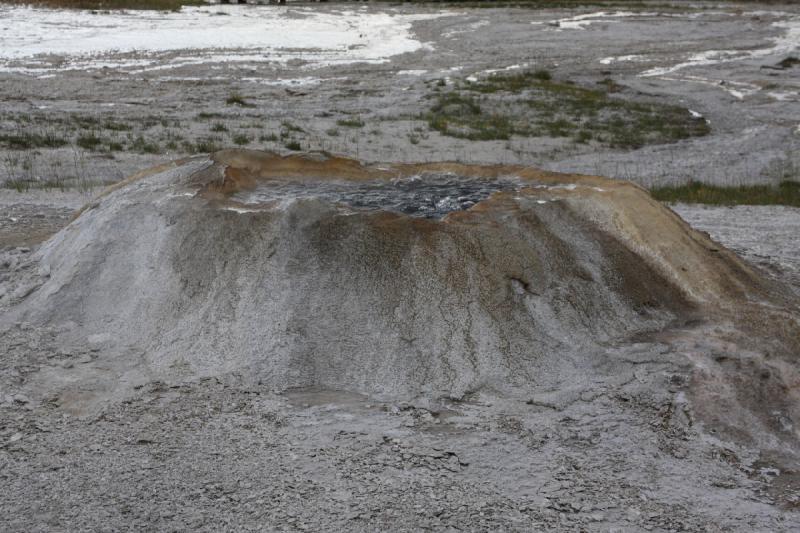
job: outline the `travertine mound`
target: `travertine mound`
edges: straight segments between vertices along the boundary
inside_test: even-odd
[[[171,163],[133,176],[89,205],[39,251],[43,284],[16,307],[13,319],[63,326],[65,343],[89,343],[101,362],[87,390],[119,391],[145,381],[237,373],[262,386],[280,390],[313,385],[395,397],[446,395],[456,397],[483,388],[514,394],[590,373],[605,345],[753,301],[771,299],[770,288],[737,257],[696,231],[634,184],[595,177],[554,174],[521,167],[477,167],[452,164],[364,166],[352,160],[311,156],[291,156],[236,150]],[[430,210],[413,206],[428,201]]]

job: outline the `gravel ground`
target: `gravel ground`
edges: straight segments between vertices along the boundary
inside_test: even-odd
[[[696,423],[696,416],[681,391],[693,367],[684,354],[728,350],[710,340],[716,332],[692,329],[677,338],[611,345],[604,356],[613,369],[612,376],[539,395],[524,403],[484,392],[455,401],[412,400],[394,403],[342,392],[309,389],[279,394],[247,384],[246,376],[226,375],[200,381],[148,383],[127,399],[90,414],[66,411],[54,401],[40,403],[17,391],[36,370],[92,364],[99,354],[91,347],[73,349],[54,342],[60,326],[34,329],[22,321],[3,332],[4,357],[0,366],[0,475],[4,488],[0,503],[3,529],[11,531],[119,530],[377,530],[436,530],[747,531],[796,531],[800,526],[800,475],[791,461],[715,435]],[[755,263],[791,282],[799,266],[795,236],[800,217],[797,209],[766,207],[718,208],[682,205],[674,207],[682,216]],[[4,244],[2,277],[18,276],[43,235],[32,224],[43,213],[66,213],[86,199],[82,193],[47,194],[39,192],[2,194],[0,201],[34,236],[29,240],[6,220],[0,222],[0,235],[15,236]],[[60,216],[45,217],[54,232],[64,221]]]
[[[680,204],[672,208],[695,228],[709,233],[711,237],[777,278],[783,280],[800,295],[800,209],[786,206],[750,206],[718,207]]]
[[[460,400],[389,402],[338,391],[306,390],[279,393],[250,386],[246,376],[226,375],[200,381],[148,383],[126,399],[89,414],[65,410],[54,401],[39,402],[18,391],[34,372],[94,364],[99,354],[89,346],[73,348],[55,343],[61,323],[38,329],[22,321],[0,332],[0,531],[250,530],[687,531],[800,531],[800,474],[794,461],[717,435],[700,424],[681,391],[693,367],[685,354],[726,352],[701,324],[677,336],[610,345],[604,355],[615,370],[599,383],[583,383],[518,402],[486,391]],[[236,133],[245,132],[248,147],[289,151],[287,140],[296,140],[303,150],[325,150],[370,160],[504,162],[632,179],[648,185],[699,179],[721,183],[768,182],[797,175],[800,68],[777,70],[771,67],[796,51],[780,43],[800,17],[797,5],[698,4],[702,9],[665,9],[663,3],[632,16],[592,16],[587,24],[571,19],[597,10],[443,9],[411,6],[313,6],[338,18],[350,11],[412,15],[447,14],[410,22],[410,35],[427,46],[380,63],[314,64],[208,60],[178,65],[174,59],[190,50],[154,55],[156,70],[140,72],[113,64],[105,68],[23,73],[8,61],[0,73],[0,132],[40,131],[52,122],[71,140],[66,147],[23,150],[0,148],[0,180],[57,181],[50,190],[0,190],[0,296],[32,267],[29,260],[42,241],[68,223],[73,211],[91,199],[94,184],[110,183],[151,164],[187,154],[181,142],[204,139],[230,146]],[[431,132],[419,115],[437,83],[525,64],[590,87],[608,77],[621,86],[619,97],[681,105],[703,115],[711,125],[710,136],[627,151],[544,137],[472,142]],[[773,207],[707,207],[680,205],[673,207],[686,220],[800,294],[800,209]],[[91,131],[121,140],[140,137],[156,147],[100,152],[79,146],[73,139]],[[730,62],[694,62],[671,72],[642,76],[647,70],[673,68],[708,50],[736,50]],[[241,94],[252,108],[226,104],[232,93]],[[357,128],[337,123],[355,118],[365,124]],[[124,127],[98,127],[110,120]]]

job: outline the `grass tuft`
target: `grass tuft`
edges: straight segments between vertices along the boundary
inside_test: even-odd
[[[288,140],[284,145],[288,150],[295,151],[301,151],[302,149],[302,145],[296,140]]]
[[[762,185],[722,186],[710,185],[695,181],[679,186],[672,186],[658,187],[651,190],[652,196],[658,200],[671,203],[679,202],[718,205],[784,205],[796,207],[800,207],[800,182],[786,180],[776,186]]]
[[[551,74],[548,70],[540,69],[533,72],[532,77],[537,80],[542,81],[549,81],[553,78]]]
[[[776,64],[781,69],[788,69],[800,65],[800,59],[796,57],[792,56],[788,56]]]
[[[336,121],[336,124],[341,127],[354,128],[362,128],[365,126],[365,122],[357,117],[356,118],[340,119]]]
[[[649,144],[665,143],[707,134],[710,130],[705,119],[693,117],[687,109],[654,101],[633,101],[609,96],[623,88],[608,78],[597,84],[601,88],[586,88],[567,81],[554,81],[547,70],[538,70],[531,72],[499,73],[477,81],[466,81],[443,93],[435,93],[434,103],[425,117],[430,128],[445,135],[473,140],[507,140],[513,135],[528,137],[554,137],[571,138],[577,143],[593,142],[615,148],[636,148]]]
[[[53,133],[47,132],[40,133],[21,132],[14,134],[4,134],[0,133],[0,145],[9,149],[16,150],[25,150],[37,148],[58,148],[68,144],[67,140]]]
[[[93,151],[98,150],[103,141],[95,133],[91,132],[89,133],[80,135],[76,140],[76,145],[87,150],[91,150]]]
[[[493,113],[485,113],[477,100],[470,96],[466,96],[456,92],[450,92],[439,97],[427,116],[429,127],[445,135],[471,140],[507,140],[515,132],[508,117]]]
[[[252,108],[256,106],[255,105],[247,101],[241,94],[237,93],[231,93],[226,100],[226,105],[234,105],[242,107]]]
[[[245,145],[250,144],[251,140],[252,140],[248,135],[244,134],[236,134],[232,137],[232,141],[236,144],[241,146]]]
[[[158,154],[162,153],[161,147],[157,144],[150,141],[147,141],[144,137],[140,135],[132,142],[130,148],[134,151],[141,153],[148,154]]]

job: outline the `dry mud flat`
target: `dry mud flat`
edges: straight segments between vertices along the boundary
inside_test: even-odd
[[[392,529],[674,531],[792,531],[798,528],[797,418],[797,302],[780,270],[771,279],[686,225],[630,184],[516,168],[492,169],[448,165],[363,167],[349,161],[226,152],[146,172],[91,203],[73,223],[37,249],[8,248],[3,254],[0,429],[3,525],[10,530],[236,529],[241,530]],[[466,211],[440,197],[431,213],[402,214],[402,202],[385,205],[389,188],[407,195],[419,183],[441,184],[448,173],[487,181],[501,191]],[[728,232],[732,245],[797,266],[776,241],[755,247],[738,231]],[[711,230],[719,211],[681,207],[681,212]],[[496,177],[517,176],[515,185],[497,184]],[[385,319],[401,333],[380,332]],[[330,203],[332,185],[345,203]],[[755,211],[738,213],[757,221]]]
[[[468,163],[520,163],[559,171],[580,172],[635,180],[648,184],[695,179],[720,183],[767,182],[797,175],[800,69],[790,58],[797,56],[799,14],[797,4],[675,3],[660,3],[634,10],[467,9],[377,5],[251,6],[210,6],[169,14],[83,14],[2,6],[0,16],[5,22],[0,38],[0,93],[3,100],[0,179],[78,186],[112,182],[156,162],[233,145],[278,151],[321,150],[373,161],[460,161]],[[518,97],[535,127],[525,131],[479,131],[470,133],[490,140],[473,140],[444,135],[430,124],[425,114],[447,95],[469,96],[485,106],[476,121],[491,124],[493,112]],[[547,69],[554,79],[549,92],[487,93],[463,87],[497,73],[508,74]],[[687,137],[655,121],[635,122],[637,105],[674,106],[678,126],[691,119],[710,127],[709,135]],[[603,93],[597,129],[580,130],[594,115],[563,113],[567,82]],[[609,109],[619,114],[624,137],[608,139]]]

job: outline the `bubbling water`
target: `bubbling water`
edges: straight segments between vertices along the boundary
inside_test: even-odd
[[[497,191],[517,191],[523,186],[521,180],[512,177],[492,178],[474,178],[441,173],[425,173],[419,175],[388,180],[377,180],[357,182],[345,181],[309,181],[273,180],[265,182],[256,190],[235,195],[234,199],[244,203],[261,203],[296,198],[314,198],[347,205],[358,210],[383,210],[401,213],[416,217],[441,218],[451,212],[468,209]]]

